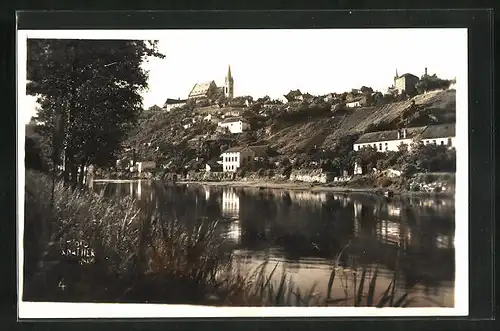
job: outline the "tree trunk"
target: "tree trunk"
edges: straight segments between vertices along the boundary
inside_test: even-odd
[[[81,188],[83,188],[85,175],[85,166],[82,162],[79,167],[78,180],[78,186]]]
[[[72,164],[71,167],[70,183],[72,188],[75,189],[76,189],[78,181],[78,166]]]

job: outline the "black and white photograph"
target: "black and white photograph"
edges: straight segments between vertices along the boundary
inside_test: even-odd
[[[19,30],[17,43],[18,101],[18,272],[19,316],[35,318],[96,317],[331,316],[383,316],[468,315],[468,220],[467,29],[426,29],[390,28],[386,29],[329,29],[53,30]]]

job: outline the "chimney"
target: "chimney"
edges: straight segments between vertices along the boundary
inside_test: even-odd
[[[429,75],[428,74],[427,71],[427,67],[425,67],[425,76]]]

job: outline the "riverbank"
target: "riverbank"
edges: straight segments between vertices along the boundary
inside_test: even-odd
[[[454,192],[420,192],[404,190],[400,190],[392,188],[372,187],[360,187],[338,186],[332,186],[332,184],[316,184],[301,182],[280,181],[248,180],[220,181],[219,182],[211,181],[192,181],[185,180],[176,182],[176,184],[185,184],[222,187],[240,187],[266,189],[274,189],[293,190],[315,192],[349,193],[381,195],[386,191],[391,191],[395,195],[414,197],[429,197],[454,198]]]

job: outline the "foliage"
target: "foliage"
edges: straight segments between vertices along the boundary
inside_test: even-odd
[[[416,88],[419,94],[421,94],[427,91],[430,91],[440,89],[448,89],[451,84],[451,80],[448,80],[442,79],[436,76],[436,74],[432,74],[434,75],[424,75],[421,79],[416,85]]]
[[[147,56],[165,57],[157,51],[157,42],[152,42],[121,40],[52,40],[32,39],[28,41],[27,90],[28,94],[37,96],[41,106],[38,112],[37,121],[41,123],[37,130],[50,145],[56,163],[60,163],[61,151],[64,151],[65,172],[64,177],[74,184],[80,179],[76,178],[77,169],[92,164],[99,166],[112,165],[128,130],[135,124],[142,109],[142,99],[139,92],[146,87],[148,74],[140,66]]]

